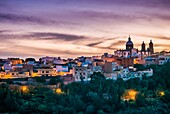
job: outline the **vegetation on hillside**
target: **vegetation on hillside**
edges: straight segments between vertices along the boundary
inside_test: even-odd
[[[82,80],[81,82],[74,82],[70,84],[66,85],[60,84],[62,85],[58,90],[54,91],[48,88],[38,86],[34,88],[21,88],[23,89],[13,91],[9,89],[8,85],[4,84],[0,84],[0,112],[3,113],[9,112],[10,113],[24,113],[22,114],[31,113],[42,113],[67,114],[111,114],[115,113],[120,114],[127,114],[131,113],[136,114],[136,113],[147,114],[155,114],[170,113],[170,63],[168,63],[162,66],[154,65],[148,67],[153,68],[154,72],[154,76],[150,77],[143,76],[143,79],[141,80],[138,78],[131,79],[127,81],[123,81],[121,78],[116,81],[110,80],[106,80],[102,74],[98,73],[94,73],[91,77],[91,82],[87,83]],[[59,84],[60,80],[51,79],[50,82],[52,84]],[[44,80],[36,79],[40,82],[44,82]],[[143,69],[141,65],[139,69]]]

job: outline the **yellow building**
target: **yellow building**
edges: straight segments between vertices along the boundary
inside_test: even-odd
[[[38,72],[31,72],[31,77],[34,77],[41,76]]]
[[[23,73],[9,71],[7,72],[0,72],[0,78],[3,79],[16,78],[23,78],[31,76],[30,75],[30,73],[28,72],[21,72]]]

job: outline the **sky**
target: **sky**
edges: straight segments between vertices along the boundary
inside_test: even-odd
[[[0,0],[0,58],[15,57],[22,57],[20,58],[33,57],[38,58],[44,56],[50,56],[68,58],[72,58],[83,55],[85,56],[100,55],[106,52],[113,54],[115,50],[120,49],[125,49],[125,45],[127,40],[130,34],[133,43],[135,48],[141,49],[141,45],[144,40],[147,48],[149,43],[151,39],[154,44],[155,51],[163,51],[161,50],[170,51],[170,0]]]

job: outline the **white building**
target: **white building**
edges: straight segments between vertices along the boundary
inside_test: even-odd
[[[120,71],[115,71],[111,73],[104,73],[104,75],[106,78],[107,79],[117,80],[117,79],[119,76]]]
[[[56,76],[56,71],[52,68],[41,68],[36,70],[38,70],[38,76]]]
[[[147,69],[149,70],[141,71],[137,71],[143,76],[144,75],[148,77],[151,76],[153,76],[153,69]]]
[[[115,71],[111,73],[104,73],[104,74],[106,78],[106,79],[110,79],[117,80],[118,78],[122,78],[125,82],[126,81],[133,78],[138,78],[142,79],[142,75],[143,77],[144,75],[148,77],[151,76],[153,76],[153,69],[149,69],[144,71],[140,71],[134,72],[135,71],[130,72],[129,69],[125,68],[127,69],[118,70],[120,71]]]
[[[67,62],[65,62],[61,59],[55,59],[53,62],[53,64],[65,64]]]
[[[5,62],[7,63],[4,63],[3,68],[5,70],[12,70],[12,66],[9,62]]]
[[[162,65],[166,63],[170,60],[170,55],[161,55],[159,56],[158,57],[158,65]]]
[[[69,70],[68,66],[66,65],[56,65],[56,72],[68,72]]]
[[[157,58],[148,57],[144,59],[145,61],[145,65],[148,65],[157,64]]]
[[[126,57],[126,58],[130,56],[131,54],[129,50],[116,50],[118,51],[114,51],[114,56],[122,57]]]
[[[90,81],[90,75],[93,73],[92,70],[87,67],[75,66],[77,67],[73,67],[73,77],[75,77],[75,81],[81,81],[83,78],[83,81]]]
[[[93,66],[93,72],[103,72],[102,67],[103,66]]]
[[[86,63],[91,64],[92,64],[93,61],[91,57],[87,57],[85,61]]]

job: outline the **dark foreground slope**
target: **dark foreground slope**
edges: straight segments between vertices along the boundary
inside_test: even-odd
[[[33,88],[29,87],[22,90],[10,90],[8,85],[4,84],[0,84],[0,113],[21,113],[26,114],[30,113],[65,114],[105,114],[109,113],[111,114],[115,113],[120,114],[130,114],[128,113],[137,114],[139,113],[144,114],[161,114],[170,113],[170,63],[160,66],[152,65],[154,66],[148,66],[154,69],[154,76],[148,78],[144,76],[142,80],[137,78],[128,80],[126,82],[119,78],[117,81],[110,80],[106,80],[102,74],[98,73],[94,73],[91,77],[92,80],[88,83],[82,82],[78,83],[74,82],[67,85],[63,85],[62,82],[58,82],[60,86],[61,91],[57,91],[55,92],[49,88],[43,87],[40,85]],[[133,100],[133,95],[127,97],[132,99],[125,100],[128,90],[133,90],[137,92]]]

